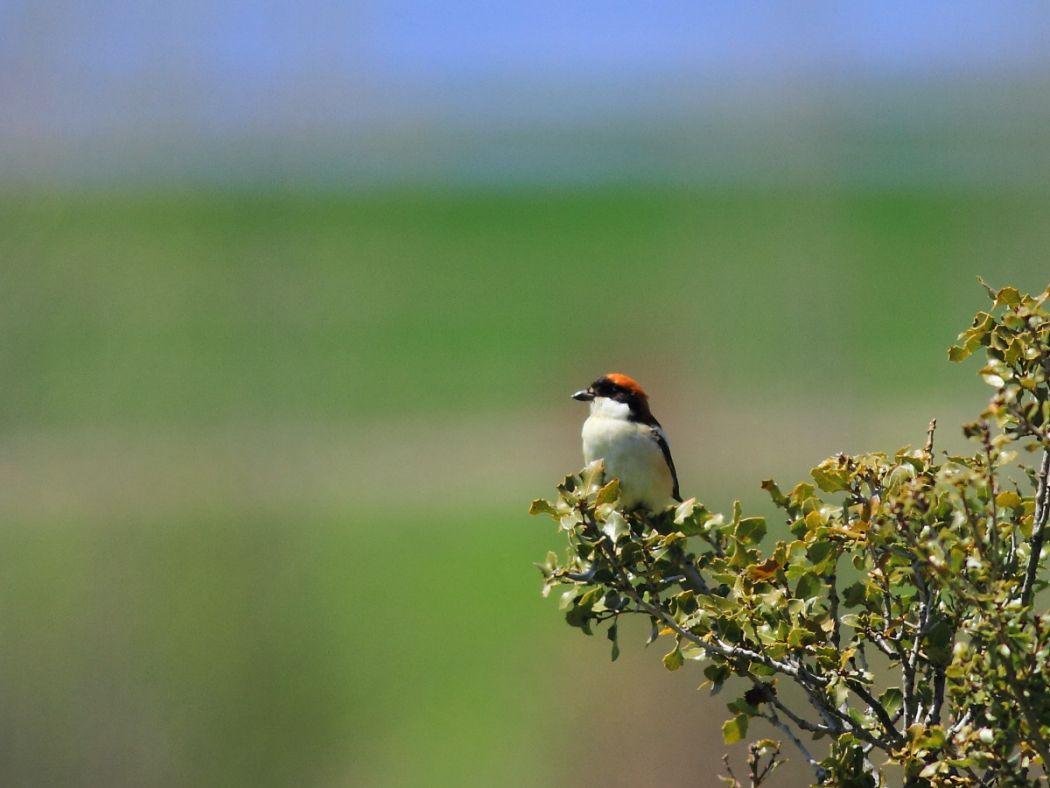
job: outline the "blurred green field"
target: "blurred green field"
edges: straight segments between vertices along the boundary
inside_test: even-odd
[[[253,518],[233,512],[173,520],[161,513],[149,521],[6,528],[3,536],[4,732],[0,749],[6,785],[153,785],[486,784],[527,766],[532,753],[555,751],[541,729],[519,721],[543,713],[545,677],[530,648],[535,638],[550,635],[550,611],[536,601],[535,579],[525,558],[543,551],[546,535],[473,512],[465,521],[443,514],[419,523],[385,513],[305,514],[297,519]],[[505,719],[506,708],[521,709],[525,717]]]
[[[0,303],[0,329],[15,341],[4,343],[0,363],[8,383],[0,389],[0,417],[5,425],[189,424],[286,418],[322,420],[522,408],[544,411],[548,394],[564,390],[566,380],[634,361],[691,380],[719,378],[717,386],[760,399],[772,380],[782,393],[805,394],[813,381],[834,378],[851,393],[890,391],[901,374],[936,390],[936,380],[924,372],[980,301],[974,275],[1034,288],[1044,287],[1049,230],[1043,197],[930,193],[768,193],[637,188],[591,190],[365,194],[360,196],[214,194],[27,197],[9,194],[0,199],[0,253],[5,261]]]
[[[1044,196],[933,192],[776,192],[625,187],[570,190],[395,191],[357,194],[7,194],[0,198],[0,331],[0,606],[0,783],[16,785],[629,785],[642,783],[656,752],[673,752],[682,772],[663,776],[664,784],[714,785],[723,699],[689,694],[699,676],[663,675],[657,654],[625,641],[623,661],[608,665],[606,642],[583,641],[540,596],[533,562],[560,542],[550,526],[524,516],[526,506],[578,463],[576,432],[582,416],[566,395],[606,369],[621,368],[645,380],[673,437],[685,481],[720,506],[736,495],[758,505],[757,481],[770,471],[800,479],[826,450],[895,447],[936,415],[979,404],[985,395],[971,368],[948,366],[944,349],[984,301],[974,275],[1032,290],[1047,286],[1050,232]]]

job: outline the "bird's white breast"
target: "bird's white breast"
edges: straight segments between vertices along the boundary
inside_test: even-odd
[[[621,483],[621,506],[629,509],[641,505],[651,510],[657,510],[670,502],[673,486],[671,474],[661,448],[653,436],[651,426],[628,420],[629,412],[626,405],[606,398],[597,398],[592,404],[591,414],[584,422],[582,433],[584,457],[587,464],[599,458],[604,461],[606,478],[618,478]]]

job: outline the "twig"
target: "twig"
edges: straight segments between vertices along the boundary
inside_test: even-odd
[[[765,715],[760,715],[788,736],[807,762],[813,769],[818,783],[824,783],[827,776],[825,769],[815,759],[791,728],[780,720],[775,711],[770,708]]]
[[[750,788],[758,788],[771,773],[784,762],[779,757],[781,746],[781,742],[776,742],[768,761],[763,768],[761,761],[760,746],[756,743],[750,743],[748,760],[750,783]]]
[[[767,763],[763,766],[759,743],[753,743],[749,745],[746,763],[748,767],[749,788],[759,788],[773,771],[785,762],[779,759],[781,744],[778,740],[773,748]],[[743,788],[743,785],[733,772],[729,759],[728,754],[723,754],[722,759],[728,776],[732,781],[733,788]]]
[[[923,452],[928,467],[932,463],[934,447],[934,435],[937,424],[937,418],[932,418],[929,423]]]
[[[967,709],[964,714],[949,727],[946,733],[946,737],[950,739],[967,724],[970,722],[972,715],[972,709]]]
[[[745,659],[754,662],[758,662],[798,680],[805,674],[807,678],[821,684],[827,684],[830,680],[812,674],[795,666],[749,649],[724,643],[718,639],[706,640],[679,625],[662,607],[645,601],[631,583],[615,554],[615,549],[604,535],[600,544],[608,559],[617,572],[622,585],[622,590],[639,608],[662,622],[679,636],[699,647],[728,658]]]
[[[1031,540],[1031,549],[1021,595],[1022,605],[1029,605],[1032,600],[1032,595],[1045,535],[1045,528],[1050,510],[1050,486],[1048,486],[1048,475],[1050,475],[1050,447],[1043,451],[1038,478],[1036,497],[1036,504],[1033,523],[1033,532]]]
[[[730,763],[728,754],[724,753],[722,756],[722,760],[728,777],[732,779],[734,788],[738,788],[742,785],[734,773]]]
[[[913,558],[912,565],[916,586],[921,599],[918,619],[912,648],[905,671],[910,686],[905,694],[915,700],[915,683],[917,676],[917,667],[922,639],[928,627],[931,603],[930,593],[917,560]],[[905,709],[906,715],[910,713],[911,717],[906,716],[905,727],[918,719],[919,715],[917,706],[915,708]]]
[[[854,680],[846,679],[846,683],[854,693],[867,703],[886,728],[886,739],[876,738],[863,726],[858,724],[844,712],[830,705],[821,690],[832,682],[831,677],[814,673],[798,658],[776,659],[752,649],[727,643],[710,633],[707,640],[681,625],[663,608],[658,597],[652,601],[647,601],[642,593],[633,585],[627,570],[621,562],[611,539],[602,533],[598,540],[598,549],[603,552],[620,584],[620,591],[635,604],[637,611],[645,613],[674,632],[679,639],[687,641],[705,650],[730,660],[760,663],[794,679],[807,694],[812,704],[825,720],[829,732],[849,731],[859,738],[888,753],[902,740],[885,710],[863,685]],[[778,727],[790,730],[776,717]],[[772,707],[768,712],[776,718]]]
[[[837,734],[842,733],[845,729],[841,720],[832,713],[832,707],[826,700],[819,688],[812,687],[802,682],[798,682],[802,689],[806,692],[807,698],[815,710],[820,714],[826,725],[833,734]]]
[[[902,673],[902,689],[905,720],[911,720],[915,704],[913,694],[915,684],[914,677],[914,671],[899,637],[890,637],[889,641],[893,647],[892,653],[879,641],[886,639],[885,635],[881,639],[877,637],[873,638],[874,642],[890,657],[896,656],[900,664]],[[887,623],[893,620],[892,603],[892,595],[888,580],[885,575],[880,571],[879,579],[882,592],[884,617]],[[871,552],[873,565],[878,566],[875,553],[872,548]],[[887,728],[892,731],[891,736],[896,732],[891,723]]]
[[[889,738],[896,743],[903,742],[903,737],[896,729],[892,720],[886,710],[862,684],[856,680],[848,677],[842,677],[846,684],[856,694],[867,703],[883,725]],[[879,743],[880,748],[886,749],[885,744]]]
[[[841,646],[841,638],[839,614],[839,609],[840,599],[837,590],[837,575],[834,569],[827,578],[829,590],[828,595],[830,609],[829,614],[833,623],[833,627],[831,635],[832,643],[836,650],[840,650]],[[837,568],[837,557],[836,559],[836,570]]]
[[[857,640],[857,648],[856,657],[861,669],[865,672],[869,672],[869,664],[867,658],[864,640]]]
[[[825,725],[821,725],[810,722],[799,716],[793,712],[775,697],[771,697],[769,702],[791,719],[799,728],[814,733],[830,734],[833,730]]]

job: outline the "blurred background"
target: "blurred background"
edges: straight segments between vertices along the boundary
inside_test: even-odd
[[[721,510],[738,497],[749,511],[769,513],[758,482],[770,475],[791,486],[828,453],[921,444],[928,418],[940,417],[939,447],[962,447],[957,428],[987,397],[972,365],[948,366],[945,349],[986,300],[974,277],[1039,291],[1050,281],[1050,10],[1044,3],[892,2],[757,4],[365,1],[0,2],[0,662],[0,782],[6,785],[209,786],[715,786],[724,747],[719,731],[729,697],[708,697],[695,665],[668,675],[640,626],[622,633],[623,657],[611,664],[607,640],[568,629],[531,563],[562,544],[551,522],[526,516],[527,504],[581,464],[578,434],[585,410],[568,395],[609,369],[639,377],[672,439],[684,491]],[[773,784],[806,784],[796,756]]]

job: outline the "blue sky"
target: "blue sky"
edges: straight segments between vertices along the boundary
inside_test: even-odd
[[[1031,2],[662,2],[486,2],[397,0],[382,2],[240,2],[229,0],[169,4],[139,0],[43,2],[7,0],[0,4],[0,91],[19,117],[8,116],[7,126],[73,131],[176,120],[201,127],[284,125],[303,112],[313,122],[386,122],[421,111],[483,121],[490,104],[462,105],[462,93],[491,86],[534,91],[570,108],[572,94],[586,105],[596,90],[614,94],[618,85],[645,85],[656,92],[811,80],[963,78],[1046,73],[1050,59],[1050,4]]]
[[[339,145],[355,144],[364,135],[393,131],[546,128],[593,128],[683,117],[701,125],[727,117],[844,118],[855,110],[877,123],[885,116],[879,102],[907,124],[916,107],[948,119],[958,113],[955,104],[938,105],[945,84],[956,97],[973,89],[975,106],[991,106],[999,114],[1044,112],[1050,63],[1050,3],[941,1],[823,2],[568,2],[561,0],[502,2],[387,0],[383,2],[191,0],[177,4],[143,0],[0,0],[0,152],[17,161],[36,160],[61,167],[61,154],[80,144],[133,150],[137,145],[273,136],[302,141],[314,134],[341,135]],[[877,92],[900,90],[911,97],[895,104]],[[425,144],[441,144],[440,135],[426,135]],[[1014,86],[1024,88],[1022,98],[1010,99]]]

